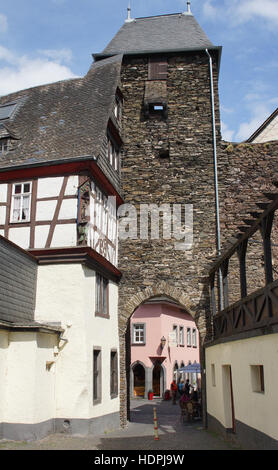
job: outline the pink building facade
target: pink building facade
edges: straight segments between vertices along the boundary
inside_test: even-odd
[[[131,359],[130,382],[130,393],[131,397],[148,397],[148,390],[153,390],[155,397],[162,397],[166,389],[170,389],[170,385],[174,377],[178,381],[188,378],[193,386],[197,386],[197,378],[196,374],[181,374],[178,369],[191,363],[192,364],[199,362],[199,334],[195,323],[191,316],[178,306],[180,305],[171,302],[167,299],[155,299],[142,305],[136,310],[131,318],[130,330],[131,338]]]

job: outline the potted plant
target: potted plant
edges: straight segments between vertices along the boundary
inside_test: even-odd
[[[148,400],[153,400],[153,391],[151,388],[148,392]]]

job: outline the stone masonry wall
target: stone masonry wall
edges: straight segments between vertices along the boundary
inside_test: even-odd
[[[272,183],[278,180],[277,174],[278,162],[278,142],[255,144],[242,143],[234,144],[222,142],[218,149],[220,210],[221,230],[224,254],[225,250],[225,242],[239,233],[238,227],[245,225],[244,219],[252,219],[250,212],[261,212],[256,205],[257,202],[270,202],[263,193],[277,193],[277,187]],[[252,237],[248,245],[246,260],[247,272],[247,293],[250,294],[265,285],[264,263],[262,238],[259,230]],[[233,255],[229,270],[229,298],[230,304],[240,299],[240,289],[239,264],[236,255]],[[278,222],[276,213],[273,225],[272,236],[273,248],[272,246],[273,269],[274,279],[277,279],[278,271]]]
[[[126,351],[125,336],[128,329],[129,319],[135,309],[145,300],[156,295],[167,295],[178,301],[194,318],[200,333],[201,343],[210,335],[209,298],[207,279],[207,268],[216,251],[214,181],[209,68],[205,52],[168,57],[167,95],[168,101],[168,119],[144,119],[143,106],[145,82],[148,78],[148,59],[135,57],[124,60],[122,71],[122,90],[124,97],[123,128],[124,148],[121,173],[123,194],[125,202],[135,205],[138,210],[141,203],[170,204],[193,204],[194,212],[194,240],[192,252],[174,250],[174,240],[119,240],[119,268],[123,274],[119,292],[119,316],[121,375],[121,418],[123,425],[126,420]],[[215,79],[217,126],[218,139],[220,138],[219,111],[217,93],[217,70],[215,69]],[[159,148],[169,147],[169,158],[159,158]]]

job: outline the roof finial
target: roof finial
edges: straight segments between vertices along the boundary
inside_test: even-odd
[[[127,23],[132,22],[135,20],[131,18],[131,7],[130,2],[129,2],[127,10],[128,14],[127,19],[124,21]]]
[[[188,0],[187,3],[187,11],[183,13],[185,14],[183,15],[192,15],[191,8],[191,1]]]

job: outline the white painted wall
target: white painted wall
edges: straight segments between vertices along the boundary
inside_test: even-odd
[[[56,367],[56,417],[67,419],[88,419],[119,411],[119,398],[111,400],[110,395],[110,350],[116,348],[119,352],[117,305],[118,287],[113,283],[109,282],[110,319],[99,318],[95,317],[95,272],[79,264],[65,265],[39,266],[38,272],[37,301],[35,315],[35,321],[62,322],[66,330],[63,336],[68,339],[68,343],[60,342],[61,349],[57,358]],[[102,402],[94,407],[92,395],[92,379],[93,373],[92,366],[93,346],[100,346],[102,350]]]
[[[35,332],[9,332],[8,335],[9,342],[6,348],[6,370],[4,383],[1,385],[5,387],[3,396],[1,393],[1,402],[3,397],[3,409],[1,418],[3,422],[10,423],[25,424],[38,423],[52,419],[55,412],[55,401],[54,397],[55,389],[55,378],[53,372],[46,370],[46,361],[53,359],[54,344],[57,344],[56,335],[39,334]]]
[[[8,343],[8,332],[4,330],[0,330],[0,422],[3,422],[4,411],[5,409],[6,386],[6,376],[8,363],[7,359]]]
[[[234,341],[213,346],[206,349],[206,369],[207,391],[207,401],[208,413],[213,416],[225,427],[229,427],[229,410],[225,409],[224,404],[228,394],[224,394],[225,386],[225,370],[222,366],[231,365],[234,398],[235,414],[235,419],[266,434],[274,439],[278,439],[278,428],[277,424],[278,408],[278,370],[277,366],[278,356],[278,334],[272,334],[238,341]],[[261,393],[252,391],[251,376],[251,365],[264,365],[264,370],[265,392]],[[215,386],[213,386],[212,375],[212,363],[215,367]]]
[[[16,228],[11,228],[9,231],[9,240],[16,244],[22,248],[24,249],[28,249],[30,245],[30,227],[21,227],[19,223]]]

